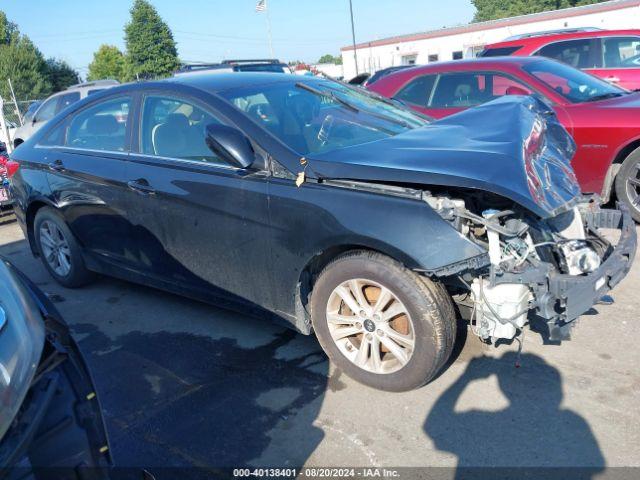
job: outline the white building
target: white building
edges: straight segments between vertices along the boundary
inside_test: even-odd
[[[420,33],[404,35],[357,44],[358,73],[368,72],[372,73],[383,68],[399,65],[424,64],[432,62],[474,57],[487,44],[498,42],[514,35],[543,31],[582,27],[593,27],[610,30],[640,28],[640,0],[616,0],[584,6],[520,16],[447,28]],[[341,49],[345,79],[350,79],[356,75],[353,46],[346,46]]]

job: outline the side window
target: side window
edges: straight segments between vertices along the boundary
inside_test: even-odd
[[[437,108],[463,108],[475,106],[495,99],[505,95],[528,95],[532,93],[529,88],[519,82],[504,75],[487,72],[466,72],[462,73],[446,74],[441,75],[434,92],[430,106]]]
[[[60,112],[72,104],[80,100],[80,92],[73,92],[66,94],[60,96],[58,104],[56,109],[56,113]]]
[[[431,100],[430,107],[439,108],[464,108],[474,106],[483,103],[492,99],[492,85],[488,85],[487,79],[487,75],[481,74],[474,72],[445,74],[441,75],[437,83]]]
[[[406,85],[399,91],[398,91],[394,97],[405,102],[419,106],[426,107],[437,75],[425,75],[416,78]]]
[[[128,121],[128,114],[131,102],[129,96],[107,100],[81,111],[71,118],[67,134],[66,145],[71,147],[95,150],[114,151],[126,151],[126,133]]]
[[[531,95],[533,92],[525,85],[509,77],[501,75],[493,75],[492,97],[495,98],[506,95]]]
[[[38,144],[42,146],[63,146],[65,143],[65,137],[67,122],[65,121],[59,124],[49,132],[46,135]]]
[[[141,153],[163,157],[191,160],[219,164],[228,164],[209,149],[206,143],[206,127],[212,123],[221,123],[210,114],[199,107],[185,100],[170,97],[148,96],[144,101],[141,129]]]
[[[612,37],[603,39],[604,57],[604,68],[628,68],[633,67],[640,68],[640,37]]]
[[[60,97],[56,96],[46,101],[37,112],[35,116],[35,122],[43,122],[47,121],[52,118],[55,114],[57,105]]]
[[[579,69],[592,68],[597,68],[601,66],[602,62],[599,53],[599,41],[596,39],[578,39],[553,43],[542,48],[535,55],[548,57],[562,62]]]

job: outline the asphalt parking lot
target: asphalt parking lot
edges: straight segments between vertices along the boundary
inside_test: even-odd
[[[614,305],[599,305],[575,327],[572,341],[546,346],[538,333],[527,331],[520,368],[515,368],[515,344],[496,347],[482,345],[475,337],[462,335],[452,363],[435,381],[420,390],[399,394],[379,392],[355,383],[328,364],[316,341],[267,322],[144,287],[106,278],[80,290],[68,290],[56,284],[32,255],[16,223],[0,224],[0,254],[12,261],[54,299],[87,357],[101,398],[116,463],[120,466],[195,466],[213,469],[246,466],[450,467],[439,471],[446,478],[454,477],[455,467],[480,466],[594,467],[584,478],[634,475],[627,470],[612,467],[640,467],[640,360],[637,299],[640,285],[640,261],[613,293]]]

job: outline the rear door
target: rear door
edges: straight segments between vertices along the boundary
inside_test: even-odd
[[[236,168],[212,152],[206,145],[205,128],[211,123],[225,123],[206,103],[190,96],[159,91],[142,97],[140,120],[130,164],[127,170],[132,208],[128,213],[131,223],[135,225],[134,237],[137,247],[137,269],[158,281],[172,284],[190,295],[228,297],[237,302],[263,306],[271,304],[269,284],[269,228],[267,182],[266,172],[257,172]]]
[[[54,198],[71,230],[93,260],[131,268],[131,227],[127,220],[127,209],[126,196],[128,192],[125,175],[130,141],[130,124],[128,113],[132,103],[132,97],[124,95],[102,100],[89,105],[70,116],[52,130],[37,147],[47,149],[45,159],[48,169],[48,180]]]
[[[600,39],[602,47],[603,57],[603,64],[601,68],[591,70],[592,73],[602,78],[623,88],[634,90],[640,88],[640,36],[623,36],[619,37],[605,37]]]

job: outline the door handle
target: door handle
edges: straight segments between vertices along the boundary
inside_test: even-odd
[[[140,194],[147,195],[152,195],[156,193],[155,189],[150,186],[146,180],[142,179],[138,179],[136,180],[132,180],[127,182],[127,186],[132,190]]]
[[[606,81],[616,83],[620,81],[620,79],[618,77],[614,76],[608,76],[610,77],[605,77],[605,79]]]
[[[61,172],[65,170],[64,163],[60,160],[56,160],[53,162],[48,164],[48,168],[53,171]]]

